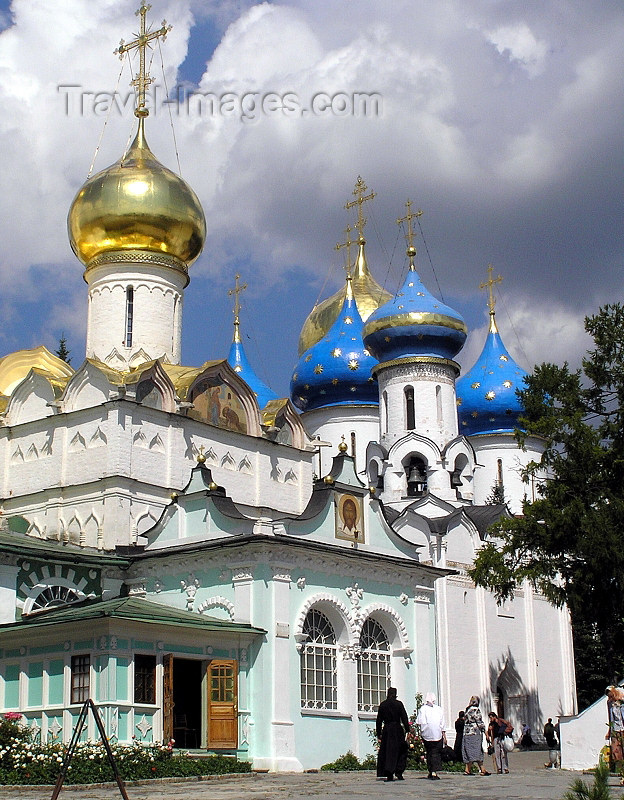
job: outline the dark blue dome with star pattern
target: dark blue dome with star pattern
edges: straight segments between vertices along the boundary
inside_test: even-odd
[[[403,285],[395,297],[372,313],[366,322],[363,333],[365,346],[378,361],[384,362],[413,357],[453,358],[464,344],[467,334],[467,328],[460,314],[433,296],[425,287],[410,260],[410,267]]]
[[[348,276],[345,300],[339,314],[326,336],[304,352],[295,368],[291,381],[290,392],[293,403],[303,411],[329,406],[344,405],[378,405],[378,389],[376,381],[370,373],[376,362],[364,347],[362,336],[363,322],[356,305],[351,286],[351,278]]]
[[[489,332],[482,352],[477,361],[468,373],[456,382],[456,389],[460,434],[469,435],[496,433],[512,433],[518,426],[518,417],[524,411],[515,391],[524,387],[524,378],[528,373],[517,365],[506,349],[497,330],[494,317],[492,313]]]

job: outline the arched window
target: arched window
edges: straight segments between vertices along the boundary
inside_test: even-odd
[[[315,608],[308,612],[301,632],[308,637],[301,650],[301,708],[306,709],[337,709],[337,652],[335,632],[328,618]]]
[[[405,408],[406,430],[412,430],[415,428],[415,418],[414,395],[414,390],[412,386],[408,386],[404,388],[405,402]]]
[[[46,608],[62,606],[76,602],[82,599],[79,594],[75,590],[65,586],[55,585],[50,585],[43,590],[34,600],[29,610],[30,613]]]
[[[387,689],[390,684],[390,644],[387,636],[381,625],[374,619],[368,617],[363,626],[360,641],[360,654],[358,660],[358,711],[373,712],[386,695]]]

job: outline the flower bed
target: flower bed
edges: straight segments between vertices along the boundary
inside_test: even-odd
[[[213,756],[195,760],[186,755],[174,754],[174,740],[166,744],[142,744],[136,740],[132,745],[110,743],[120,775],[125,781],[154,778],[197,776],[202,775],[251,772],[251,764],[222,756]],[[8,713],[0,721],[0,784],[55,784],[68,747],[59,743],[40,744],[34,741],[32,730],[20,725],[21,714]],[[71,784],[106,782],[115,779],[102,743],[84,742],[77,745],[64,782]]]

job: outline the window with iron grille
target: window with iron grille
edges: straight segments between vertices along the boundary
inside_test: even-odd
[[[90,687],[90,655],[79,655],[71,657],[71,703],[82,703],[89,699]]]
[[[374,619],[368,617],[363,626],[360,638],[360,653],[358,657],[358,710],[366,712],[376,711],[378,706],[385,697],[390,683],[390,644],[387,636],[382,626]]]
[[[322,709],[333,710],[337,709],[337,649],[335,632],[328,618],[318,610],[312,609],[306,616],[302,631],[308,637],[303,645],[301,653],[301,708],[306,709]]]
[[[134,660],[134,703],[140,703],[153,704],[156,702],[155,697],[155,678],[156,660],[155,656],[137,654]]]

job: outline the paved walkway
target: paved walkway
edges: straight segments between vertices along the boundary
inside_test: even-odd
[[[439,782],[428,781],[424,773],[406,772],[406,781],[389,783],[377,781],[371,772],[353,773],[265,774],[223,777],[201,781],[163,782],[127,786],[128,800],[298,800],[305,797],[321,800],[365,800],[382,797],[388,800],[490,800],[560,800],[574,779],[579,776],[590,783],[592,779],[579,773],[557,770],[547,770],[543,767],[545,752],[531,752],[510,754],[510,774],[467,777],[458,773],[443,774]],[[64,787],[58,800],[112,800],[121,796],[115,784],[95,787]],[[0,787],[0,800],[49,800],[52,792],[50,788]],[[612,795],[618,800],[623,797],[623,791],[612,778]]]

